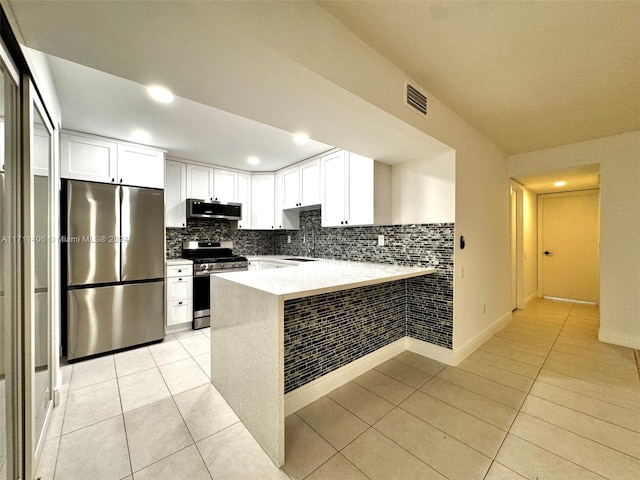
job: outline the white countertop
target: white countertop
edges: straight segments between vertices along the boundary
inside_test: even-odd
[[[167,267],[168,266],[181,265],[189,265],[193,264],[193,261],[189,259],[180,258],[177,258],[173,259],[167,259],[166,262]]]
[[[403,266],[371,263],[319,259],[311,262],[303,262],[289,268],[283,268],[221,274],[215,276],[241,285],[279,296],[284,300],[303,297],[364,286],[382,283],[435,273],[435,268]],[[256,256],[249,258],[255,260],[282,260],[293,257],[279,256]],[[295,265],[295,261],[290,264]]]

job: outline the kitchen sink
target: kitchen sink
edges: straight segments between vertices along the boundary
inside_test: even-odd
[[[283,259],[289,261],[306,262],[313,261],[317,260],[315,259],[292,257],[293,258],[289,258]]]

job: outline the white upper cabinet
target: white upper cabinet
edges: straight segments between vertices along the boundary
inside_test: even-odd
[[[285,169],[279,172],[282,176],[282,186],[277,190],[282,196],[282,209],[290,209],[314,205],[321,204],[320,164],[320,159],[316,158]]]
[[[164,185],[164,151],[147,147],[127,144],[82,134],[62,133],[60,137],[61,169],[61,177],[66,178],[106,183],[113,183],[163,189]]]
[[[187,198],[199,199],[201,200],[212,201],[214,197],[213,193],[214,183],[214,170],[215,169],[194,164],[187,164]]]
[[[299,167],[300,199],[300,206],[304,206],[317,205],[321,203],[321,177],[320,158],[301,163]]]
[[[117,171],[118,183],[160,189],[164,188],[165,181],[164,158],[164,152],[143,147],[118,144]]]
[[[286,209],[295,208],[300,206],[300,192],[299,169],[297,165],[277,173],[281,176],[281,184],[277,187],[277,191],[280,195],[281,199],[281,209]]]
[[[347,208],[347,188],[348,184],[346,151],[339,151],[321,158],[322,178],[324,179],[322,189],[322,226],[337,226],[345,224]]]
[[[251,208],[251,228],[265,230],[274,228],[275,195],[274,174],[252,174],[252,184],[251,193],[252,197]]]
[[[223,202],[237,202],[238,198],[238,172],[215,168],[214,171],[214,187],[213,189],[214,199]]]
[[[107,183],[117,183],[117,143],[88,137],[62,133],[60,137],[61,147],[61,177],[67,178]]]
[[[238,172],[194,164],[187,164],[187,198],[199,199],[209,201],[234,202],[238,202]]]
[[[243,229],[251,229],[251,203],[252,193],[251,189],[252,185],[251,178],[251,174],[247,173],[238,173],[238,194],[237,198],[238,202],[242,204],[242,220],[238,221],[237,227]]]
[[[356,225],[374,225],[374,160],[352,153],[347,153],[348,179],[345,195],[347,198],[345,224]]]
[[[327,155],[321,158],[322,179],[322,227],[337,226],[369,225],[390,223],[391,213],[390,205],[391,193],[391,171],[390,166],[381,164],[369,158],[349,152],[341,151]]]
[[[165,192],[165,226],[180,228],[186,227],[186,172],[187,167],[186,163],[167,160],[165,166],[166,177]]]
[[[294,230],[299,229],[299,210],[289,210],[284,207],[284,202],[287,194],[286,185],[287,173],[293,169],[286,169],[288,170],[277,172],[275,175],[275,212],[274,225],[275,229],[283,229]],[[297,182],[297,166],[296,168],[296,184]]]

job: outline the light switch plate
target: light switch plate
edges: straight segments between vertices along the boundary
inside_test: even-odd
[[[291,244],[292,242],[291,235],[288,235],[287,238],[287,244]]]
[[[385,244],[385,240],[384,235],[378,235],[378,246],[384,246]]]

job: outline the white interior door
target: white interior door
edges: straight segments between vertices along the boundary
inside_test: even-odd
[[[599,190],[589,190],[588,191],[543,195],[539,195],[540,243],[539,263],[541,270],[541,290],[543,296],[593,302],[599,302]]]

